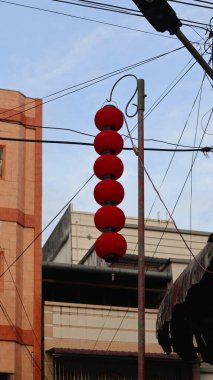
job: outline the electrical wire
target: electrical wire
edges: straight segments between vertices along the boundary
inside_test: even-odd
[[[120,322],[118,327],[117,327],[115,332],[112,338],[108,344],[107,349],[106,348],[107,352],[110,348],[110,347],[114,340],[118,332],[121,327],[122,324],[124,320],[127,315],[128,312],[130,308],[128,307],[122,317],[121,322]]]
[[[189,20],[181,19],[182,22],[184,26],[192,27],[200,29],[205,31],[205,33],[211,31],[211,27],[210,29],[209,24],[196,21],[195,22],[191,20]]]
[[[72,197],[60,210],[50,221],[35,237],[22,252],[19,253],[6,270],[5,270],[0,274],[0,278],[15,264],[34,243],[42,234],[57,218],[70,204],[73,200],[81,191],[90,181],[94,176],[94,174],[92,174],[89,178],[79,189]]]
[[[39,341],[34,329],[31,322],[25,306],[23,302],[22,298],[16,285],[16,283],[13,276],[5,255],[4,252],[4,251],[0,244],[0,248],[3,255],[4,259],[5,262],[11,278],[15,288],[15,290],[18,296],[19,300],[21,304],[21,306],[24,311],[26,317],[30,326],[32,332],[41,350],[42,348],[40,341]],[[47,366],[48,365],[50,371],[52,374],[53,376],[52,369],[47,362]]]
[[[41,143],[56,144],[67,145],[88,146],[94,146],[94,144],[93,143],[81,142],[74,141],[58,140],[50,140],[32,139],[28,139],[14,138],[4,137],[0,136],[0,141],[6,141],[32,143]],[[181,149],[175,148],[147,148],[149,147],[143,149],[146,151],[167,152],[180,152],[184,153],[189,152],[197,152],[208,153],[213,152],[213,147],[198,147],[192,148],[194,147],[188,148],[179,148]],[[124,147],[123,150],[126,151],[131,151],[133,147]]]
[[[209,1],[203,0],[192,0],[195,2],[208,4],[212,5],[213,3]]]
[[[0,122],[5,123],[19,125],[23,125],[27,127],[30,127],[42,129],[46,129],[58,131],[62,131],[74,133],[85,136],[90,137],[96,138],[95,137],[95,135],[87,133],[73,129],[69,128],[59,127],[52,127],[40,125],[31,124],[27,124],[17,121],[4,119],[0,119]]]
[[[26,351],[26,354],[29,355],[30,361],[30,362],[33,361],[33,364],[36,366],[40,373],[42,373],[42,370],[40,366],[32,355],[31,352],[28,347],[24,342],[18,328],[15,326],[10,317],[6,309],[1,300],[0,301],[0,306],[4,315],[7,320],[8,324],[13,327],[14,330],[16,335],[20,341],[21,343],[24,347]],[[47,380],[48,380],[45,375],[44,374],[44,379]]]
[[[173,82],[179,77],[182,72],[189,64],[193,59],[192,57],[191,59],[187,64],[181,71],[177,76],[169,85],[163,92],[154,102],[149,109],[145,112],[144,117],[145,120],[154,110],[166,97],[176,86],[185,76],[193,67],[197,62],[195,61],[183,74],[175,83]],[[136,130],[137,126],[137,124],[132,128],[131,133],[132,133]],[[172,87],[170,86],[174,83],[174,84]],[[205,53],[202,54],[202,55],[203,56]]]
[[[153,35],[160,37],[168,38],[172,39],[176,39],[175,37],[167,36],[158,34],[153,32],[145,31],[140,29],[128,27],[123,25],[116,24],[94,19],[89,18],[80,16],[73,15],[66,13],[43,8],[36,7],[23,4],[10,1],[2,0],[0,0],[0,3],[4,3],[9,5],[13,5],[21,7],[35,10],[50,13],[73,18],[78,19],[85,21],[96,23],[109,26],[118,28],[132,31],[137,32]]]
[[[182,73],[187,67],[194,59],[192,57],[190,60],[178,74],[174,79],[158,98],[159,99],[156,99],[149,109],[145,112],[145,118],[149,116],[154,110],[166,97],[176,86],[185,76],[196,64],[198,62],[194,61],[193,63],[182,75]]]
[[[87,4],[93,4],[98,5],[104,7],[108,7],[114,9],[120,9],[128,11],[135,11],[136,13],[140,13],[140,11],[139,10],[125,7],[117,6],[119,5],[114,5],[107,3],[99,2],[95,1],[83,0],[74,0],[75,2]],[[51,0],[53,1],[55,0]],[[69,2],[71,2],[70,0]]]
[[[190,233],[190,249],[192,245],[192,219],[193,193],[193,167],[191,172],[190,179],[190,200],[189,215]],[[198,105],[197,115],[196,120],[195,128],[194,141],[194,147],[196,144],[197,136],[199,119],[200,113],[201,102],[203,90],[203,86],[204,80],[203,80],[199,96]],[[192,153],[191,166],[192,166],[194,158],[194,152]],[[191,253],[190,255],[190,261],[191,259]],[[205,75],[204,78],[205,80]]]
[[[63,209],[59,211],[59,212],[49,223],[41,232],[34,240],[30,245],[26,247],[24,251],[19,254],[16,261],[10,265],[12,266],[18,259],[18,258],[22,256],[34,242],[40,235],[41,237],[41,235],[57,217],[67,206],[67,203],[63,208]],[[94,175],[93,174],[85,184],[86,185]],[[3,272],[1,276],[0,274],[0,279],[4,274]],[[72,200],[71,199],[68,203],[68,204],[71,203]],[[4,119],[3,121],[5,121]]]
[[[201,36],[197,31],[195,27],[191,26],[189,27],[202,39],[205,43],[206,41],[206,39]]]
[[[43,97],[42,100],[50,98],[55,95],[57,95],[69,90],[74,89],[77,87],[83,86],[89,84],[93,85],[94,84],[99,83],[99,80],[103,79],[104,80],[127,71],[133,69],[142,65],[148,63],[165,56],[169,54],[180,50],[184,48],[185,47],[180,47],[161,54],[130,65],[121,68],[91,79],[84,81],[74,85],[70,86],[58,91],[56,91]],[[34,99],[25,104],[25,103],[18,106],[14,107],[9,110],[10,112],[27,106],[36,103]],[[22,111],[16,114],[10,115],[10,117],[13,117],[20,114],[25,112],[26,110]],[[76,89],[76,91],[72,91],[65,94],[62,96],[66,96],[77,91]],[[8,109],[7,111],[4,111],[0,112],[0,116],[1,115],[8,113]],[[85,86],[78,89],[79,91],[89,86]],[[28,108],[27,110],[31,110],[31,109],[36,108],[33,106],[32,108]],[[52,101],[57,100],[58,98],[58,97],[51,100]],[[46,102],[41,103],[46,105]],[[0,119],[0,121],[3,120],[5,119]]]
[[[51,224],[64,209],[66,206],[67,208],[67,204],[59,213],[59,214],[57,214],[55,218],[48,224],[36,238],[38,238],[46,229],[47,228],[48,228],[50,224]],[[25,253],[25,251],[30,247],[28,246],[21,254],[21,255]],[[92,176],[88,181],[94,176],[92,174]],[[17,259],[18,259],[20,255],[19,255]],[[33,240],[32,245],[34,242]],[[12,265],[15,263],[10,264]],[[71,199],[70,203],[72,201]],[[3,276],[4,274],[4,273],[2,274]],[[1,279],[1,274],[0,276]]]
[[[62,98],[66,96],[80,91],[91,86],[101,82],[112,77],[130,70],[131,69],[138,67],[145,64],[156,60],[174,52],[181,50],[185,47],[182,46],[181,47],[168,51],[170,52],[163,53],[157,56],[152,57],[137,63],[125,67],[118,70],[116,70],[108,74],[105,74],[101,76],[96,79],[89,80],[62,90],[58,91],[53,94],[46,96],[42,99],[51,97],[53,95],[58,94],[65,91],[70,88],[75,88],[81,86],[83,87],[81,87],[65,93],[65,94],[60,95],[48,100],[44,101],[43,103],[39,103],[31,107],[27,108],[26,108],[22,111],[20,111],[11,115],[7,116],[7,120],[11,118],[21,114],[29,110],[37,108],[43,106],[43,105]],[[10,109],[10,113],[13,110],[21,108],[25,105],[23,103],[21,106],[15,107],[12,109]],[[8,111],[3,111],[0,115],[6,113],[8,113]],[[1,117],[0,121],[4,121],[6,119]],[[30,101],[29,104],[35,103],[34,102],[34,101]],[[26,103],[25,106],[27,105]]]
[[[73,143],[71,142],[58,142],[61,143]],[[185,3],[183,4],[191,5],[193,4]],[[164,151],[173,151],[171,150],[161,150]],[[16,140],[13,141],[19,141],[21,140],[16,139]],[[213,8],[207,7],[204,8],[208,8],[213,9]],[[56,143],[53,141],[51,141],[51,143]],[[150,150],[156,150],[151,148],[150,148]],[[45,141],[38,141],[41,142],[47,142]],[[60,2],[58,1],[60,0],[55,0],[53,1],[57,1]],[[26,140],[25,141],[30,141],[32,140]],[[61,2],[66,2],[64,1],[60,1]],[[203,149],[207,149],[208,148],[203,148]],[[110,347],[111,343],[110,344],[108,348]],[[180,0],[179,3],[181,3]],[[22,140],[20,141],[24,141],[24,140]],[[32,139],[33,143],[35,140],[33,141]],[[2,0],[1,2],[3,2]],[[177,0],[176,2],[178,2]],[[209,147],[208,149],[210,149]],[[201,150],[202,152],[202,148]],[[9,271],[9,268],[8,269]],[[114,337],[113,338],[114,340]]]
[[[62,3],[68,5],[77,5],[77,6],[89,8],[101,10],[108,11],[116,13],[124,14],[133,16],[144,17],[139,11],[135,10],[128,10],[128,8],[118,7],[111,5],[103,4],[95,2],[79,2],[78,0],[74,1],[60,0],[50,0],[58,3]]]
[[[203,267],[203,265],[199,262],[189,246],[185,239],[183,235],[177,226],[177,225],[173,217],[174,209],[174,207],[171,213],[166,205],[157,189],[152,180],[150,176],[145,167],[144,166],[144,170],[149,180],[157,194],[161,202],[165,208],[168,214],[174,225],[176,230],[181,238],[187,249],[191,254],[196,262],[205,272],[213,274],[213,272],[208,270],[207,269]],[[164,235],[165,232],[168,226],[168,222],[167,221],[167,225],[164,230],[162,234]],[[162,237],[160,240],[161,241]]]
[[[204,117],[209,113],[211,113],[213,109],[213,107],[211,107],[203,116],[201,122],[201,126],[203,131],[204,131],[203,122]],[[207,132],[209,133],[206,132],[207,135],[213,135],[213,133]]]
[[[111,309],[112,311],[112,306],[110,306],[108,310],[108,312],[105,318],[103,325],[102,325],[97,338],[94,344],[92,349],[95,350],[100,338],[101,334],[105,327],[107,322],[110,315]]]
[[[193,6],[206,9],[210,9],[213,10],[213,7],[203,5],[199,4],[194,4],[189,2],[177,0],[169,0],[167,1],[178,3],[185,5]]]
[[[87,133],[85,133],[81,131],[73,129],[60,127],[51,127],[28,124],[23,124],[26,126],[28,126],[43,129],[48,129],[58,131],[66,131],[77,134],[90,137],[95,138],[95,135]],[[145,137],[144,141],[147,142],[156,142],[161,144],[165,144],[167,145],[191,149],[192,148],[196,148],[195,146],[185,145],[162,140],[154,139],[150,138],[146,139]],[[0,121],[3,123],[16,124],[20,125],[22,123],[15,121],[5,120]],[[126,139],[129,139],[129,136],[124,134],[122,134],[120,135]],[[52,143],[57,143],[56,139],[49,142]],[[131,139],[135,140],[139,140],[137,138],[133,137],[131,137]],[[45,140],[41,140],[42,143],[45,143]],[[33,140],[30,142],[35,142],[38,140]],[[60,140],[58,143],[60,144]],[[24,141],[26,140],[24,139],[23,139]],[[1,141],[1,136],[0,139]]]
[[[169,213],[170,217],[171,220],[174,221],[172,215],[173,215],[179,201],[184,189],[189,178],[194,165],[197,157],[197,152],[194,158],[189,171],[182,187],[178,197],[173,208],[171,213]],[[211,119],[213,112],[213,108],[212,111],[210,115],[204,131],[199,145],[201,145],[205,135]],[[155,253],[156,253],[161,241],[168,226],[169,220],[168,220],[167,224],[164,229],[158,243],[154,253],[153,256],[154,258]],[[190,249],[189,250],[193,257],[194,257],[194,255]],[[156,193],[159,194],[159,192]]]
[[[85,17],[77,16],[69,14],[63,12],[55,11],[48,9],[31,6],[23,4],[5,0],[0,0],[0,3],[4,3],[9,5],[13,5],[25,8],[41,11],[59,15],[70,17],[82,20],[96,23],[106,25],[120,28],[125,29],[133,30],[141,32],[139,31],[141,30],[135,30],[135,29],[119,25],[106,22],[94,19],[87,18]],[[181,19],[184,25],[188,25],[183,22],[187,22],[194,23],[195,25],[196,26],[202,28],[201,25],[203,25],[203,28],[208,26],[208,24],[190,20],[185,20]],[[158,35],[163,37],[167,37],[169,36]],[[151,33],[157,35],[159,34],[153,33]],[[133,16],[136,14],[132,14]],[[143,17],[142,15],[139,16]],[[172,38],[173,37],[169,37],[170,38]]]
[[[59,214],[57,214],[55,218],[48,224],[36,238],[38,238],[49,226],[51,224],[64,209],[65,208],[67,207],[67,203],[64,208],[59,212]],[[18,254],[18,258],[24,254],[29,247],[33,244],[35,240],[31,243],[31,245],[26,247],[24,251],[19,255]],[[93,177],[92,175],[88,181]],[[69,204],[72,200],[68,203]],[[4,274],[3,272],[2,276]],[[1,279],[1,274],[0,277]],[[13,266],[13,263],[12,264]]]
[[[145,113],[144,119],[150,115],[153,111],[165,98],[175,87],[183,78],[189,71],[193,66],[193,64],[179,79],[179,77],[187,66],[190,64],[193,59],[192,57],[190,60],[178,74],[174,79],[166,88]],[[131,134],[135,131],[138,126],[138,124],[136,124],[131,130]],[[171,85],[174,83],[175,82],[175,83],[174,86]],[[176,79],[177,79],[176,83],[175,81]],[[133,139],[135,138],[133,137],[132,137]],[[195,62],[196,64],[196,61]]]
[[[206,75],[205,73],[202,79],[201,84],[196,95],[191,108],[188,115],[185,123],[178,140],[176,147],[180,145],[179,144],[182,138],[188,124],[189,120],[191,116],[202,88]],[[164,174],[163,178],[158,189],[158,192],[160,192],[165,181],[173,161],[175,156],[176,150],[175,148],[166,170]],[[153,209],[158,198],[157,192],[153,202],[146,219],[145,225],[145,227],[147,223]],[[151,260],[153,259],[160,244],[159,242],[152,256]],[[137,245],[139,243],[137,243],[134,249],[134,253],[136,251]]]
[[[82,1],[76,0],[77,1],[59,0],[50,0],[59,3],[63,3],[69,5],[75,5],[83,7],[92,8],[107,11],[124,14],[132,16],[135,16],[144,17],[142,13],[140,11],[128,8],[121,7],[110,5],[110,4],[86,1]],[[191,3],[177,0],[170,0],[168,1],[180,3],[181,4],[194,6],[203,8],[208,9],[213,9],[213,8],[205,5]]]
[[[150,108],[145,114],[145,118],[149,116],[154,110],[166,97],[174,88],[185,76],[196,64],[197,62],[196,60],[182,75],[164,95],[150,107]]]
[[[197,153],[194,159],[189,172],[182,188],[174,207],[172,211],[173,212],[170,212],[164,201],[161,196],[157,188],[152,180],[141,159],[140,158],[140,162],[142,166],[141,170],[144,170],[151,184],[157,195],[167,212],[169,216],[169,219],[165,227],[154,253],[152,256],[151,260],[153,260],[154,256],[168,226],[169,220],[171,219],[174,225],[176,230],[184,243],[186,247],[189,251],[198,265],[206,272],[212,274],[213,274],[213,272],[208,270],[199,262],[189,246],[180,230],[179,229],[173,217],[173,214],[181,196],[193,167],[197,156]],[[207,123],[205,130],[208,130],[207,129],[212,115],[213,113],[213,108],[212,111]],[[200,146],[202,142],[205,135],[205,131],[204,131],[203,135],[201,139],[200,144]],[[132,147],[132,151],[135,152],[134,147],[133,145]],[[146,272],[149,269],[147,268]]]
[[[6,264],[8,270],[13,283],[20,302],[25,314],[32,331],[35,338],[41,349],[41,346],[39,341],[35,333],[35,331],[32,325],[29,317],[25,307],[22,299],[18,289],[17,287],[8,263],[6,257],[4,253],[4,251],[1,247],[1,250],[3,253],[4,260]]]
[[[49,225],[45,227],[45,230],[48,226],[49,227]],[[178,50],[182,48],[183,47],[179,48]],[[16,115],[12,115],[11,117],[14,116]],[[41,233],[45,231],[43,229],[43,231]],[[27,250],[29,247],[26,248],[26,249]],[[2,0],[0,0],[0,1],[4,1]],[[58,216],[57,214],[56,218]],[[36,107],[31,107],[34,108]],[[65,95],[67,95],[66,93]],[[21,111],[20,113],[22,113]],[[63,96],[64,96],[64,95],[63,94]],[[55,100],[55,99],[54,98],[54,100]],[[70,202],[71,202],[71,201],[70,200]],[[64,208],[63,207],[63,209],[64,209]],[[62,213],[62,210],[61,211]],[[54,218],[54,220],[55,220],[55,219]],[[51,223],[52,223],[52,222],[51,221]],[[40,236],[40,235],[39,234],[39,236]],[[12,263],[12,265],[13,265],[13,264]]]
[[[154,110],[166,97],[176,86],[185,76],[194,66],[197,62],[195,61],[182,75],[180,78],[178,78],[179,76],[182,72],[183,68],[181,71],[178,75],[167,87],[163,92],[154,102],[149,109],[145,112],[144,117],[145,120]],[[137,124],[131,129],[131,133],[132,133],[136,130],[137,126]],[[186,68],[193,58],[192,58],[184,68]],[[174,81],[177,77],[178,79],[176,80],[175,84]],[[174,82],[174,85],[172,85],[173,84]],[[171,84],[172,86],[171,88]]]
[[[81,135],[90,137],[95,138],[95,135],[87,133],[77,130],[69,128],[57,127],[50,127],[38,125],[30,124],[23,124],[27,127],[28,126],[42,129],[46,129],[58,131],[64,131],[74,133]],[[144,138],[144,141],[147,142],[154,142],[167,145],[185,148],[197,148],[193,146],[180,144],[167,141],[149,138]],[[2,123],[15,124],[19,125],[23,123],[20,122],[7,120],[1,120]],[[124,134],[122,134],[120,135],[126,139],[129,139],[129,136]],[[139,139],[135,137],[131,137],[131,139],[136,140],[138,140]],[[42,140],[40,141],[45,143],[45,140]],[[55,141],[54,139],[52,143],[56,142]]]
[[[183,136],[194,108],[196,104],[198,98],[203,86],[204,80],[206,76],[205,73],[202,79],[201,84],[196,95],[191,108],[189,112],[185,123],[178,140],[176,147],[180,145],[179,144]],[[170,160],[165,173],[161,182],[160,186],[158,190],[160,192],[168,174],[170,168],[174,159],[176,150],[174,150],[174,152]],[[157,194],[151,207],[147,218],[149,218],[150,215],[152,211],[157,200]]]

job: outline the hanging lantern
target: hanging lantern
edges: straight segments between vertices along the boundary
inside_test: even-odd
[[[101,181],[95,186],[94,193],[94,197],[97,203],[101,205],[103,205],[107,203],[112,202],[113,205],[117,205],[121,203],[124,197],[124,191],[123,187],[119,182],[112,179],[106,179]]]
[[[115,261],[126,253],[127,245],[125,238],[117,232],[125,226],[125,216],[122,210],[116,206],[121,203],[124,197],[124,190],[122,184],[116,180],[123,174],[123,163],[117,155],[123,150],[123,140],[121,136],[118,132],[122,127],[124,118],[122,112],[117,108],[111,105],[107,105],[100,109],[95,116],[95,123],[97,128],[101,131],[95,138],[94,143],[94,147],[96,151],[100,156],[94,163],[94,173],[101,181],[95,186],[94,195],[96,202],[102,206],[95,214],[94,219],[96,228],[103,233],[97,240],[95,244],[96,252],[98,256],[108,262]]]
[[[115,232],[107,232],[100,235],[96,241],[96,242],[95,246],[97,255],[101,258],[108,262],[112,262],[125,255],[127,247],[127,244],[125,239],[122,235]]]
[[[117,232],[121,230],[124,227],[125,223],[125,216],[122,210],[119,208],[115,206],[109,205],[108,205],[101,207],[96,213],[94,219],[95,225],[98,230],[102,232],[112,231]]]
[[[116,155],[120,154],[123,148],[123,140],[120,134],[112,130],[104,130],[98,134],[95,138],[94,142],[94,146],[97,153],[101,155],[105,152],[109,152]]]
[[[105,179],[109,177],[116,179],[120,178],[123,172],[123,164],[119,157],[116,156],[111,154],[106,154],[101,156],[95,161],[94,166],[94,172],[96,176],[100,179]]]
[[[95,124],[98,129],[102,131],[105,128],[109,127],[109,129],[112,129],[117,131],[120,130],[123,124],[123,120],[124,120],[123,114],[119,109],[112,105],[106,105],[106,106],[102,108],[96,113],[95,118]]]

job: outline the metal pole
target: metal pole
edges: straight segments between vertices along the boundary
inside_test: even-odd
[[[143,118],[144,110],[144,80],[139,78],[137,82],[138,88],[138,380],[145,380],[145,370],[144,372],[145,364],[145,286],[144,263],[144,197],[144,116]]]
[[[184,34],[179,30],[177,30],[176,33],[175,33],[178,38],[188,50],[196,60],[201,66],[204,70],[210,77],[212,80],[213,78],[213,70],[208,64],[194,47]]]

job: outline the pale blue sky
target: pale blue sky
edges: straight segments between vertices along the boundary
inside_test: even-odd
[[[1,50],[0,71],[0,87],[22,91],[26,96],[42,98],[54,92],[174,49],[182,45],[177,39],[164,38],[151,27],[145,19],[141,18],[72,6],[47,0],[17,0],[18,3],[50,9],[152,32],[157,35],[151,35],[77,19],[1,3],[0,46]],[[53,145],[43,144],[43,225],[44,227],[92,174],[94,162],[97,156],[92,147]],[[162,140],[176,143],[180,135],[203,77],[203,71],[197,64],[152,113],[145,119],[145,138]],[[121,75],[120,75],[47,104],[43,106],[43,126],[70,128],[93,134],[97,133],[93,120],[96,112],[104,103],[114,83]],[[208,159],[199,152],[193,171],[192,229],[213,231],[213,221],[212,217],[213,199],[212,195],[213,185],[212,177],[213,171],[212,153]],[[129,71],[146,81],[146,106],[147,110],[189,61],[192,56],[184,49],[152,62]],[[192,153],[177,153],[162,189],[161,194],[169,209],[173,208],[190,168],[192,157]],[[120,206],[128,216],[137,216],[137,159],[132,152],[124,152],[121,156],[124,162],[125,170],[121,181],[124,185],[126,193],[125,199]],[[155,184],[159,186],[171,157],[172,153],[145,152],[145,164]],[[181,197],[174,214],[177,225],[181,228],[190,228],[190,180]],[[212,15],[212,11],[170,2],[180,18],[208,23]],[[93,198],[93,189],[97,181],[94,177],[73,203],[75,210],[96,211],[98,207]],[[134,91],[135,81],[130,78],[120,82],[114,93],[114,99],[122,111]],[[212,90],[209,82],[205,80],[203,88],[197,134],[197,146],[202,135],[201,118],[212,106]],[[91,138],[67,132],[44,130],[43,138],[49,139],[93,142]],[[197,104],[182,139],[181,143],[192,146],[194,141],[197,113]],[[204,30],[196,29],[200,36],[189,27],[182,27],[183,32],[193,41],[198,41],[202,44],[207,35]],[[145,212],[148,216],[155,194],[146,179],[145,200]],[[159,211],[162,219],[166,219],[166,211],[158,200],[150,216],[156,218]],[[107,3],[133,8],[136,8],[131,0],[113,1]],[[212,145],[212,135],[204,138],[202,146]],[[127,120],[131,129],[137,122],[137,118]],[[145,146],[153,147],[157,144],[146,142]],[[213,133],[212,120],[208,130]],[[204,127],[209,115],[203,118]],[[51,228],[45,233],[45,238],[50,234]],[[127,134],[124,126],[121,132]],[[210,55],[205,55],[205,60],[209,59]],[[166,147],[159,143],[158,147]]]

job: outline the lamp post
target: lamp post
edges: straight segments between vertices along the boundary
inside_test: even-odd
[[[139,78],[137,82],[138,92],[138,380],[145,380],[145,267],[145,255],[144,232],[144,118],[143,116],[145,107],[144,106],[144,80]]]

